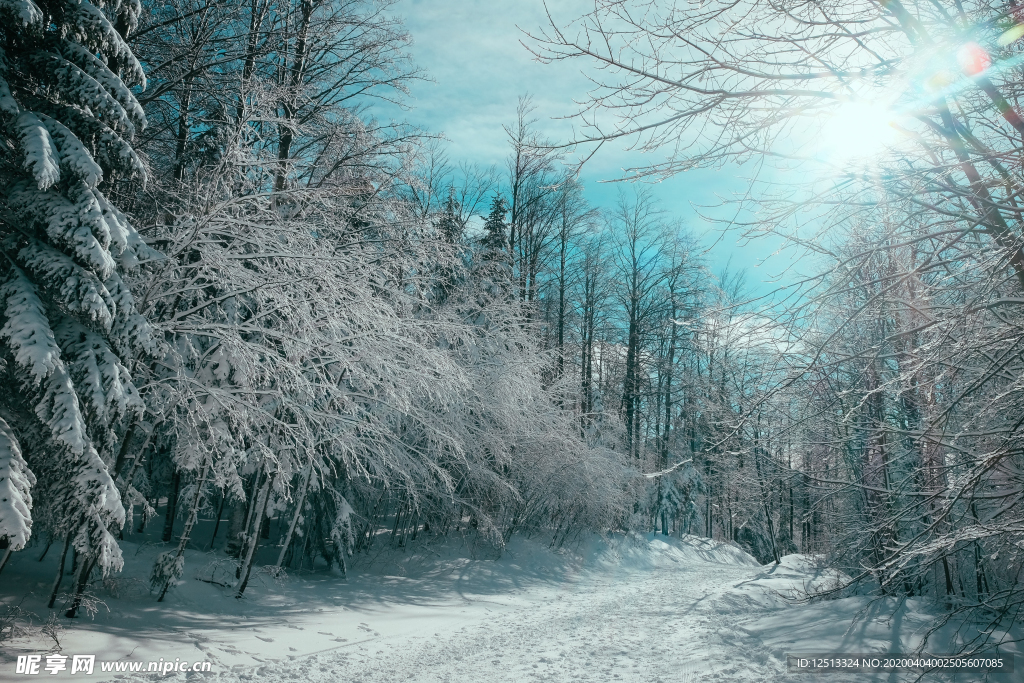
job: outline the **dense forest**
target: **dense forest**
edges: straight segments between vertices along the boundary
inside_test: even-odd
[[[562,545],[589,531],[641,531],[732,540],[766,564],[794,552],[822,555],[862,586],[890,595],[925,596],[1002,629],[1024,604],[1023,328],[1024,280],[1022,22],[1015,2],[597,1],[591,14],[531,32],[524,40],[541,61],[572,60],[594,77],[572,141],[546,139],[527,95],[508,116],[506,161],[484,169],[450,157],[440,134],[376,116],[377,102],[402,102],[411,83],[426,76],[413,62],[399,4],[384,0],[120,1],[0,0],[0,409],[0,565],[29,548],[61,555],[50,601],[122,567],[121,543],[159,523],[166,548],[151,572],[152,595],[160,601],[183,575],[186,548],[213,549],[237,560],[235,594],[244,594],[259,548],[273,547],[279,569],[346,570],[351,557],[383,543],[403,547],[461,533],[498,552],[517,533]],[[692,216],[669,216],[644,184],[685,170],[755,166],[750,191],[736,199],[733,226],[752,241],[766,235],[802,250],[800,269],[775,296],[759,296],[738,273],[706,261]],[[589,204],[578,176],[580,152],[619,141],[657,153],[665,161],[631,169],[605,209]],[[829,156],[818,144],[833,125],[862,148],[853,156]],[[211,536],[193,534],[200,518],[216,520]]]

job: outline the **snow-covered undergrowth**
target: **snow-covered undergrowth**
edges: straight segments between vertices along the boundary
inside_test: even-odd
[[[573,547],[554,552],[538,540],[514,539],[500,556],[466,539],[421,543],[408,552],[392,549],[355,559],[347,579],[326,572],[279,575],[259,571],[244,599],[236,601],[229,587],[233,573],[222,555],[190,551],[185,577],[158,605],[144,582],[160,546],[125,543],[125,572],[93,588],[96,614],[70,622],[62,618],[63,629],[41,629],[55,563],[23,552],[5,571],[0,597],[4,605],[43,617],[4,642],[0,655],[0,680],[14,680],[16,656],[60,650],[62,654],[95,654],[98,662],[209,661],[211,673],[131,673],[97,670],[89,680],[205,679],[231,681],[460,681],[592,680],[597,681],[783,681],[786,652],[907,652],[917,645],[931,617],[927,603],[909,600],[902,603],[857,596],[806,604],[792,599],[803,591],[827,587],[839,577],[805,556],[787,556],[779,566],[762,566],[736,546],[694,537],[650,537],[587,537]],[[953,635],[945,632],[929,651],[944,651]],[[860,674],[830,680],[874,680]],[[65,671],[46,679],[76,679]]]

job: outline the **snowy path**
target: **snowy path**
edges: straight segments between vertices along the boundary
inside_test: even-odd
[[[582,681],[601,683],[695,683],[699,681],[750,683],[803,680],[807,675],[786,674],[786,652],[863,652],[908,651],[924,616],[905,610],[894,620],[892,610],[881,604],[873,611],[861,598],[799,606],[789,604],[776,593],[828,579],[798,558],[777,568],[751,566],[749,556],[722,544],[668,544],[650,539],[645,561],[621,556],[567,580],[525,586],[509,593],[459,594],[461,600],[403,612],[399,609],[354,610],[363,637],[326,652],[251,668],[226,671],[220,680],[234,682],[373,683],[499,683]],[[829,683],[893,683],[916,680],[915,674],[827,674]],[[923,679],[929,683],[952,679],[931,673]],[[402,613],[402,628],[396,628],[395,616]],[[1014,681],[1013,674],[992,681]]]
[[[425,547],[424,553],[372,558],[346,581],[322,572],[274,580],[258,574],[245,601],[207,581],[183,580],[161,607],[147,594],[105,597],[111,610],[79,623],[60,637],[64,653],[99,653],[98,659],[124,662],[201,661],[213,664],[211,673],[95,673],[96,681],[216,681],[220,683],[387,683],[410,682],[521,683],[538,681],[767,683],[805,679],[806,675],[786,674],[785,653],[832,652],[911,652],[930,621],[925,604],[855,597],[804,605],[787,603],[778,593],[829,581],[806,557],[790,556],[778,567],[763,567],[734,546],[692,537],[683,540],[648,537],[627,542],[595,540],[577,553],[555,554],[534,542],[516,541],[498,561],[466,558],[467,548]],[[15,655],[44,651],[48,644],[39,635],[10,643],[9,654],[0,650],[0,681],[11,680]],[[914,675],[828,674],[829,683],[893,683],[914,680]],[[196,578],[205,577],[220,561],[195,557]],[[139,554],[133,576],[148,568],[152,558]],[[16,577],[21,585],[32,585],[29,574]],[[990,679],[1002,683],[1015,680],[1011,674]],[[950,679],[928,674],[927,683]]]
[[[709,565],[700,570],[660,568],[625,581],[587,581],[545,603],[527,606],[450,632],[418,637],[402,647],[381,649],[382,644],[366,643],[359,651],[314,659],[307,664],[309,680],[394,681],[619,681],[774,680],[783,668],[765,653],[746,649],[734,634],[737,623],[751,615],[730,610],[723,592],[731,585],[752,577],[756,571]]]
[[[695,566],[663,566],[615,577],[591,575],[560,590],[527,591],[514,606],[492,603],[493,611],[471,602],[467,622],[424,620],[421,632],[388,638],[376,634],[371,616],[363,624],[369,638],[331,652],[245,672],[230,672],[229,679],[246,680],[372,683],[389,681],[674,681],[772,681],[781,678],[785,667],[738,626],[754,617],[750,602],[729,594],[735,585],[759,575],[761,568],[703,564]]]

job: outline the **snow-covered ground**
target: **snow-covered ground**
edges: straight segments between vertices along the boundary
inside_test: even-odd
[[[834,574],[817,569],[808,557],[789,556],[777,567],[763,566],[733,546],[691,537],[682,540],[652,537],[614,540],[591,539],[571,552],[554,553],[535,541],[516,540],[500,558],[469,559],[474,549],[460,543],[419,546],[417,555],[392,552],[363,562],[347,581],[324,572],[276,578],[261,572],[242,601],[212,581],[230,582],[231,575],[214,554],[190,553],[186,579],[158,605],[140,582],[159,547],[126,545],[127,571],[96,594],[106,605],[91,619],[81,619],[59,635],[62,654],[96,654],[98,662],[209,661],[211,673],[126,673],[94,671],[93,676],[40,673],[46,680],[173,680],[346,682],[437,681],[495,682],[500,681],[768,681],[801,679],[807,675],[786,674],[786,652],[906,652],[916,646],[929,618],[922,603],[871,601],[864,596],[799,605],[784,598],[793,591],[834,581]],[[4,602],[41,615],[51,576],[29,555],[5,569],[1,585]],[[14,673],[16,656],[51,651],[54,641],[35,632],[3,643],[0,680],[29,680]],[[913,676],[881,674],[830,674],[829,682],[913,680]],[[958,680],[980,680],[963,674]],[[950,680],[930,675],[925,680]]]

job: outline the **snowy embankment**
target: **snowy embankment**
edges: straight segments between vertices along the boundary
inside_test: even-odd
[[[159,548],[144,546],[127,553],[126,573],[94,592],[105,604],[94,617],[81,619],[58,635],[62,654],[96,654],[98,662],[209,661],[211,673],[130,674],[95,670],[93,676],[42,673],[47,679],[128,680],[306,681],[310,683],[416,681],[770,681],[794,678],[784,672],[786,652],[907,652],[916,645],[928,618],[919,602],[898,604],[858,597],[807,604],[790,603],[785,595],[835,581],[835,574],[817,569],[809,558],[790,555],[778,567],[760,565],[737,547],[693,537],[680,540],[652,536],[644,538],[590,541],[572,552],[552,552],[536,542],[518,540],[498,559],[467,559],[473,550],[461,544],[421,546],[419,555],[393,553],[363,562],[347,581],[326,573],[274,577],[261,572],[243,601],[234,599],[230,590],[209,581],[230,583],[227,565],[199,552],[192,556],[185,580],[159,605],[149,596],[142,578]],[[3,601],[44,616],[48,563],[25,557],[3,573]],[[51,651],[54,641],[36,632],[3,643],[0,680],[27,679],[14,673],[16,656]],[[881,674],[832,675],[830,681],[913,680]]]

